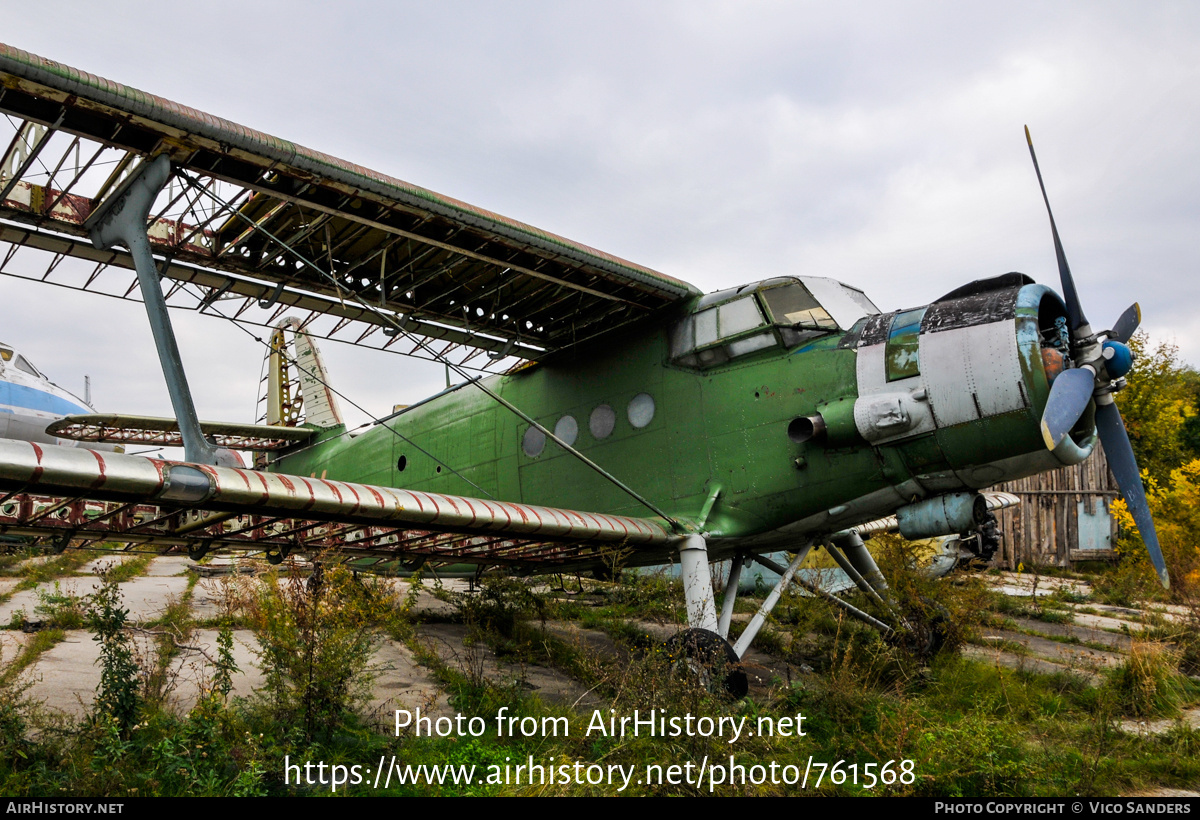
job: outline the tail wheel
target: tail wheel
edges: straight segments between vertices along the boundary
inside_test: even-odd
[[[748,693],[748,678],[741,666],[740,661],[729,642],[716,633],[709,630],[692,628],[675,635],[666,642],[665,650],[674,670],[678,673],[689,675],[711,692],[722,692],[737,700],[743,697]]]

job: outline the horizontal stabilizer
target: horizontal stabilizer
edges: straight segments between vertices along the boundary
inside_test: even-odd
[[[56,437],[94,443],[114,443],[182,447],[183,441],[177,420],[172,418],[114,414],[79,414],[66,416],[47,427],[47,433]],[[201,421],[200,425],[204,436],[220,448],[255,451],[277,451],[308,441],[317,431],[304,427],[289,427],[230,422],[215,422]]]

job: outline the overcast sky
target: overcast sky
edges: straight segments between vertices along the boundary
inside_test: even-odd
[[[7,6],[0,41],[309,146],[547,229],[694,283],[705,292],[779,274],[829,275],[861,288],[884,310],[925,304],[966,281],[1017,269],[1059,289],[1049,228],[1021,128],[1031,127],[1063,240],[1088,317],[1101,329],[1136,299],[1153,340],[1176,341],[1186,361],[1200,363],[1196,226],[1200,168],[1200,4],[1188,4],[646,2],[226,3],[42,2]],[[53,380],[78,393],[90,372],[98,410],[170,414],[146,319],[138,306],[15,281],[0,277],[0,338],[22,348]],[[229,323],[181,315],[176,327],[201,417],[250,421],[261,361],[260,347]],[[334,385],[377,414],[440,388],[440,368],[327,343]]]

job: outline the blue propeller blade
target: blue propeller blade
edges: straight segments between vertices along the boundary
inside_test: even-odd
[[[1070,369],[1062,372],[1054,380],[1041,420],[1041,430],[1046,447],[1052,451],[1076,424],[1086,409],[1095,389],[1094,374],[1089,369]]]
[[[1147,502],[1137,463],[1120,413],[1115,403],[1098,406],[1096,416],[1097,426],[1110,466],[1140,533],[1163,588],[1169,588],[1169,577],[1158,541],[1154,524]]]
[[[1126,344],[1140,324],[1141,317],[1139,303],[1135,303],[1125,310],[1111,330],[1109,338]]]
[[[1030,152],[1050,221],[1065,303],[1067,308],[1069,325],[1072,333],[1088,323],[1083,311],[1058,233],[1046,191],[1028,127],[1026,126],[1025,131]]]

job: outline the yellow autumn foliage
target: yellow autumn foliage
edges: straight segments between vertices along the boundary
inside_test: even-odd
[[[1128,341],[1135,358],[1134,365],[1128,376],[1128,386],[1116,394],[1116,400],[1141,469],[1160,481],[1166,481],[1171,471],[1200,454],[1196,437],[1198,391],[1200,387],[1200,376],[1180,359],[1178,347],[1172,343],[1152,344],[1144,331],[1140,331]]]
[[[1177,597],[1191,600],[1200,595],[1200,459],[1194,459],[1171,471],[1167,485],[1163,486],[1145,471],[1143,477],[1147,499],[1170,576],[1173,591]],[[1154,574],[1144,544],[1139,536],[1133,519],[1124,500],[1119,498],[1110,507],[1122,531],[1117,545],[1124,559],[1144,568],[1147,577],[1153,578]]]

